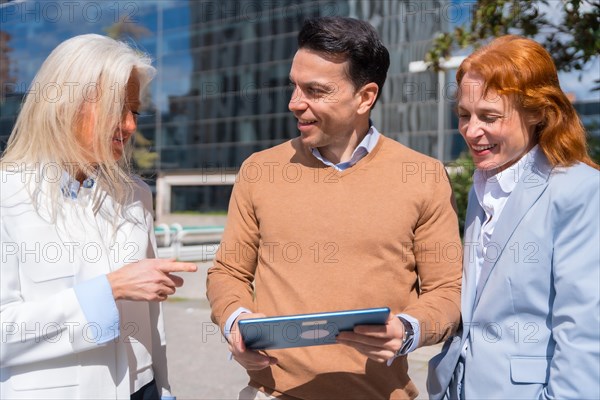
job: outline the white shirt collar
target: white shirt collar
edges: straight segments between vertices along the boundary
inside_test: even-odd
[[[344,170],[354,165],[374,149],[381,135],[372,124],[370,128],[365,136],[353,152],[349,161],[335,164],[323,157],[317,148],[311,148],[311,152],[315,157],[326,165],[330,166],[338,170]]]
[[[485,210],[484,203],[488,202],[483,200],[487,198],[497,199],[508,196],[515,188],[526,166],[533,162],[539,149],[537,144],[527,153],[523,156],[514,164],[503,171],[488,177],[485,171],[477,169],[474,174],[474,188],[479,202]]]

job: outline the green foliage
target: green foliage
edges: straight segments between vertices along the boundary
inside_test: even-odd
[[[590,156],[595,163],[600,164],[600,138],[591,136],[589,136],[588,139],[588,151]]]
[[[152,152],[148,150],[152,144],[152,142],[146,138],[137,130],[135,133],[134,148],[133,146],[132,158],[133,166],[135,171],[146,171],[151,169],[155,167],[155,164],[158,158],[158,154],[156,152]]]
[[[144,26],[140,25],[133,20],[128,16],[124,16],[116,22],[109,26],[104,28],[104,30],[108,36],[114,39],[121,40],[125,40],[128,38],[139,39],[145,37],[151,36],[152,32]]]
[[[473,181],[472,179],[475,168],[472,159],[468,153],[462,153],[459,158],[447,166],[450,179],[456,202],[461,236],[463,236],[469,192],[471,188]]]
[[[452,33],[444,33],[434,39],[433,45],[426,56],[426,60],[432,62],[433,70],[439,70],[440,58],[449,58],[456,49],[470,47],[477,48],[491,38],[513,33],[528,37],[534,37],[542,32],[545,40],[541,43],[551,54],[558,70],[563,71],[582,70],[585,64],[600,53],[600,31],[598,23],[600,19],[600,3],[592,0],[565,0],[560,2],[551,0],[478,0],[472,7],[470,23],[466,26],[456,27]],[[557,21],[550,21],[544,11],[558,7],[562,9],[561,18]]]

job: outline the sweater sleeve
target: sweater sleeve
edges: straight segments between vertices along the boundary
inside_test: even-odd
[[[425,184],[428,188],[429,197],[423,204],[423,208],[415,230],[414,243],[414,252],[420,284],[420,294],[417,300],[408,306],[403,312],[417,319],[420,323],[419,347],[438,343],[446,339],[454,333],[459,326],[460,318],[460,298],[462,263],[462,248],[460,240],[455,203],[448,177],[443,166],[439,163],[438,167],[442,174],[426,176]]]
[[[254,310],[252,285],[257,263],[260,237],[259,230],[259,223],[256,216],[252,201],[251,191],[253,183],[244,179],[243,174],[240,174],[234,186],[229,205],[226,227],[212,267],[208,270],[207,281],[207,294],[212,310],[211,318],[224,332],[224,325],[230,315],[241,307],[250,310]],[[252,162],[250,158],[242,165],[241,171],[247,163]]]

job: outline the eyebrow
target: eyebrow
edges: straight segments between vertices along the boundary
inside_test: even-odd
[[[502,110],[500,110],[492,108],[485,107],[481,108],[478,107],[477,106],[475,111],[479,113],[497,113],[502,114],[505,112]],[[467,111],[465,107],[463,107],[458,103],[456,107],[457,110],[460,111],[462,110]]]
[[[327,90],[331,90],[334,85],[330,84],[326,84],[316,81],[311,81],[302,83],[300,83],[304,86],[310,86],[322,88]],[[291,76],[289,78],[290,83],[295,84],[299,84],[293,80]]]

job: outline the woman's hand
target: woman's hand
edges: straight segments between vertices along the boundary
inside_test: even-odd
[[[116,300],[151,301],[162,301],[166,300],[168,296],[174,294],[177,287],[181,287],[184,281],[181,277],[170,274],[174,272],[194,272],[198,269],[194,263],[184,262],[178,262],[173,259],[145,259],[140,261],[126,265],[119,269],[108,274],[107,277],[112,289],[113,295]]]

